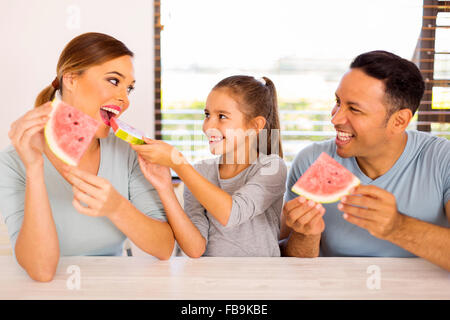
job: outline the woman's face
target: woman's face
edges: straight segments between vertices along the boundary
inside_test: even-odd
[[[126,55],[89,68],[80,75],[74,74],[63,75],[63,100],[78,109],[97,120],[102,124],[99,128],[96,134],[96,138],[103,138],[108,135],[110,128],[109,118],[114,117],[118,117],[128,108],[129,104],[128,94],[133,90],[135,81],[134,76],[134,72],[131,57]]]

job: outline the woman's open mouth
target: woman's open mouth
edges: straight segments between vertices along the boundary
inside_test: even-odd
[[[110,126],[110,119],[117,116],[120,113],[121,109],[119,106],[113,105],[108,105],[106,106],[102,106],[100,109],[100,115],[104,123],[108,126]]]

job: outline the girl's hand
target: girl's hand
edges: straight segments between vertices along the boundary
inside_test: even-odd
[[[158,140],[154,140],[143,137],[143,140],[147,143],[144,145],[131,145],[132,149],[136,151],[138,155],[148,162],[172,168],[179,164],[186,163],[186,161],[181,153],[174,147],[162,141]]]
[[[16,150],[26,169],[36,165],[41,166],[43,165],[43,158],[42,154],[44,149],[44,143],[45,145],[43,130],[48,120],[48,116],[52,109],[50,101],[28,112],[11,124],[10,130],[8,134],[12,144]]]
[[[126,199],[120,195],[108,180],[97,176],[72,166],[65,165],[63,169],[66,177],[72,185],[73,187],[74,198],[72,203],[76,210],[81,213],[89,216],[98,217],[104,216],[109,217],[118,213],[123,202]],[[87,204],[87,207],[82,205],[81,203]]]
[[[138,154],[138,161],[142,172],[148,181],[154,186],[157,191],[162,190],[166,190],[172,188],[172,179],[169,167],[167,167],[156,164],[153,164],[147,161],[142,157]]]

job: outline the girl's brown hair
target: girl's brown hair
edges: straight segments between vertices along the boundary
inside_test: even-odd
[[[230,90],[230,92],[242,107],[242,111],[248,121],[258,116],[263,116],[266,120],[266,124],[264,128],[267,132],[267,154],[278,154],[282,159],[283,155],[280,133],[280,124],[278,112],[277,92],[273,83],[268,77],[262,77],[259,81],[252,76],[238,75],[225,78],[214,86],[213,90],[225,88]],[[278,152],[271,149],[274,143],[278,145]],[[258,152],[260,150],[258,142]]]
[[[108,35],[100,33],[84,33],[71,40],[65,47],[59,58],[56,70],[56,78],[54,83],[58,85],[56,89],[52,84],[48,86],[40,92],[35,101],[35,107],[39,106],[53,99],[58,89],[62,95],[62,79],[63,75],[69,72],[77,73],[80,75],[87,69],[93,66],[98,65],[113,59],[126,55],[133,57],[133,52],[128,49],[122,42]]]

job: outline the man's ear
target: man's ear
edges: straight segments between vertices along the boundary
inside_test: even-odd
[[[72,92],[75,90],[77,84],[78,78],[78,74],[73,72],[64,73],[62,79],[63,91],[67,91]]]
[[[405,131],[409,124],[413,116],[412,112],[409,108],[405,108],[397,111],[392,115],[390,121],[392,124],[391,128],[395,131],[393,132],[399,133]]]

